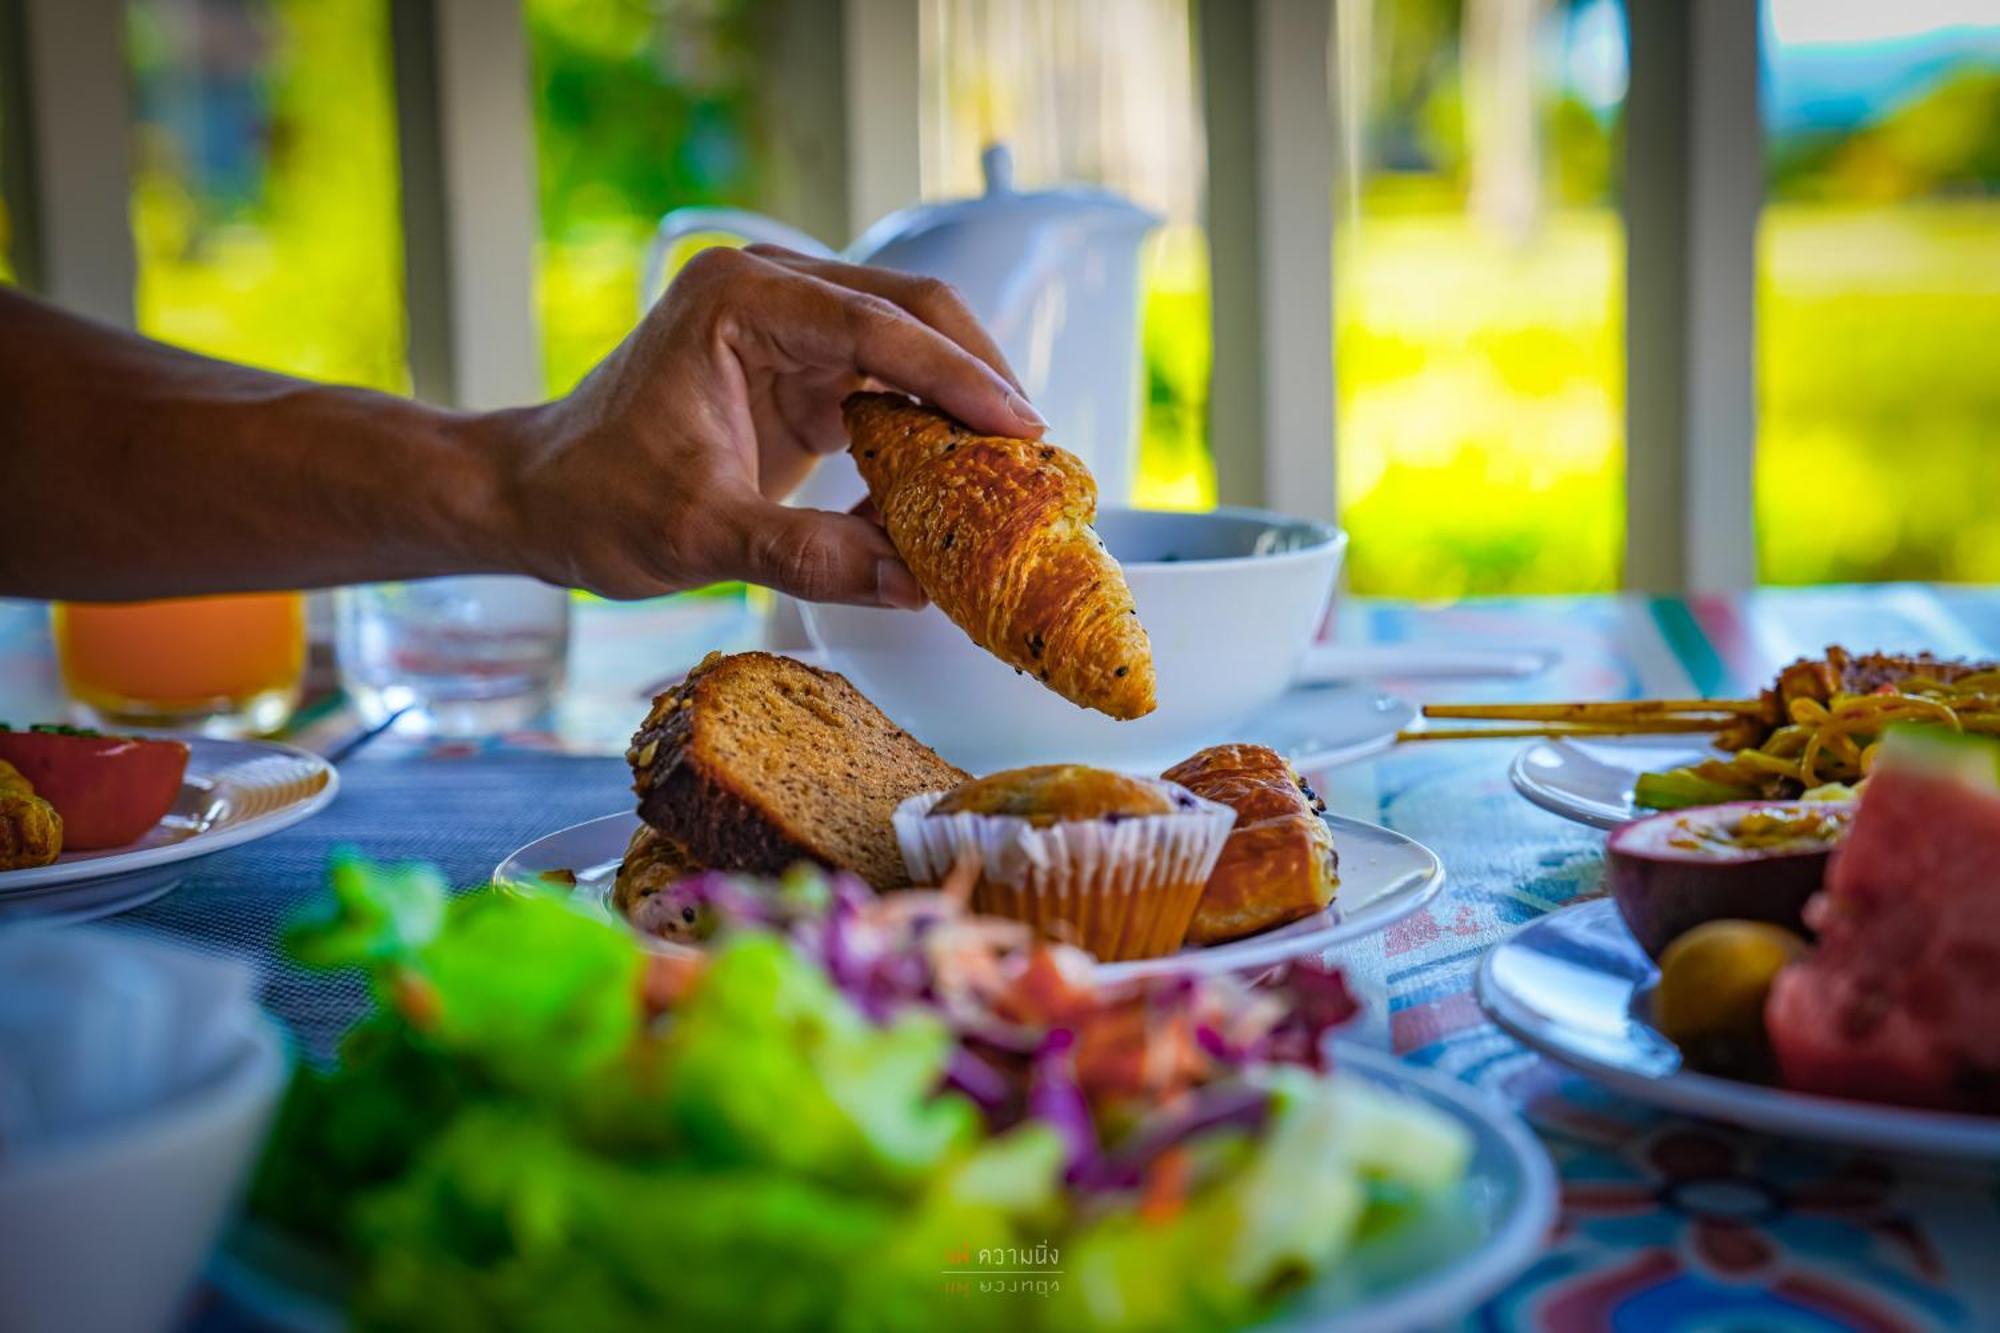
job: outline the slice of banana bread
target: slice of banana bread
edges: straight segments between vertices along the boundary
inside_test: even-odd
[[[685,848],[693,863],[716,869],[774,875],[800,859],[853,872],[880,890],[910,884],[889,818],[895,806],[912,794],[955,787],[969,777],[895,725],[842,676],[766,652],[733,654],[712,653],[679,684],[659,695],[628,749],[642,819]]]

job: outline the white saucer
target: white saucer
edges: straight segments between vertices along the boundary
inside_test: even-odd
[[[1338,815],[1327,815],[1339,856],[1340,888],[1332,905],[1311,917],[1233,943],[1186,950],[1167,957],[1101,965],[1101,975],[1112,980],[1158,975],[1201,974],[1255,970],[1294,958],[1318,954],[1382,930],[1433,900],[1443,888],[1446,873],[1435,852],[1395,831]],[[609,895],[628,842],[640,823],[635,813],[604,816],[550,834],[517,850],[495,868],[492,880],[503,885],[547,887],[549,872],[574,873],[577,895],[610,915]]]
[[[1693,1072],[1682,1067],[1679,1050],[1648,1021],[1657,970],[1629,934],[1611,899],[1597,899],[1569,906],[1531,922],[1485,955],[1476,984],[1480,1003],[1493,1020],[1526,1045],[1639,1101],[1759,1130],[1902,1154],[2000,1161],[2000,1118],[1935,1112],[1805,1094]]]
[[[1685,738],[1636,737],[1601,740],[1543,739],[1527,745],[1515,757],[1508,772],[1514,788],[1530,802],[1554,814],[1595,828],[1610,829],[1652,811],[1634,805],[1633,787],[1640,774],[1678,768],[1721,755],[1718,750],[1693,748]]]
[[[56,921],[81,921],[122,911],[158,898],[184,879],[198,859],[284,830],[324,808],[339,790],[338,772],[317,754],[273,742],[220,740],[188,737],[190,756],[180,795],[167,815],[139,841],[125,848],[64,854],[51,865],[0,872],[0,921],[28,917]]]
[[[1418,714],[1414,705],[1401,697],[1362,687],[1316,687],[1292,690],[1240,728],[1240,734],[1222,739],[1265,745],[1286,757],[1295,767],[1303,770],[1322,769],[1380,753],[1394,745],[1397,733],[1412,724]]]

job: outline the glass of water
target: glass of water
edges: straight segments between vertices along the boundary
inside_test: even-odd
[[[448,577],[341,589],[336,598],[336,653],[343,686],[366,724],[377,727],[394,717],[397,732],[445,736],[486,735],[521,727],[547,709],[564,676],[569,635],[570,597],[568,591],[519,577]]]

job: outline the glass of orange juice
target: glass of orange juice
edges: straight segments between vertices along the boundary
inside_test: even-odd
[[[52,609],[54,636],[62,678],[78,720],[88,725],[193,729],[216,735],[266,734],[282,727],[300,700],[306,653],[304,594],[279,592],[112,604],[56,603]]]

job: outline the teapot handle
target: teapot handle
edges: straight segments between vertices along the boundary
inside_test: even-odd
[[[802,231],[749,210],[721,207],[685,207],[668,212],[659,224],[648,251],[640,295],[643,308],[655,300],[665,284],[665,266],[678,242],[689,236],[705,233],[721,233],[740,237],[750,243],[764,243],[782,246],[820,259],[838,258],[834,251]]]

